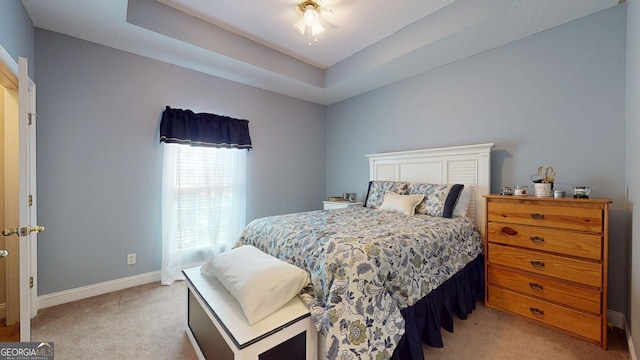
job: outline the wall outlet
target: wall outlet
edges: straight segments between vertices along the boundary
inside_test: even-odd
[[[136,254],[134,253],[130,253],[132,254],[127,254],[127,264],[130,265],[135,264],[136,262]]]

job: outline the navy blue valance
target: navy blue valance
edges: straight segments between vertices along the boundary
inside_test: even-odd
[[[167,106],[163,113],[160,128],[160,142],[184,144],[192,146],[196,146],[224,148],[252,149],[251,139],[249,133],[248,120],[235,119],[230,117],[213,114],[203,113],[195,113],[190,110],[174,109]]]

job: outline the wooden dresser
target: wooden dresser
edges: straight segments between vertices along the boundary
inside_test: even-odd
[[[485,246],[485,306],[526,317],[555,328],[563,330],[607,348],[607,272],[609,220],[608,216],[610,199],[539,198],[530,196],[512,196],[486,195],[487,215]]]

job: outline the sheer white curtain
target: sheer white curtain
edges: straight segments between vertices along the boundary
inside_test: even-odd
[[[213,255],[230,248],[239,238],[245,224],[246,204],[246,156],[247,150],[190,146],[170,143],[164,143],[164,152],[162,198],[162,228],[163,248],[161,279],[161,283],[167,285],[178,279],[184,279],[180,270],[201,264]]]

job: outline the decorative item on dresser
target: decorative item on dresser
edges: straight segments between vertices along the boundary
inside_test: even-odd
[[[485,306],[526,317],[601,345],[604,350],[607,346],[607,280],[609,209],[610,199],[591,199],[519,197],[496,195],[486,195],[487,217],[485,240]]]

